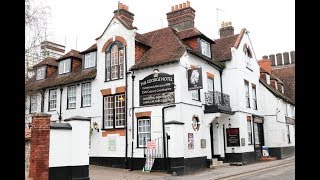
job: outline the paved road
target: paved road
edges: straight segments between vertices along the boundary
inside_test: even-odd
[[[229,178],[223,178],[220,180],[294,180],[295,178],[295,164],[293,163],[289,163],[291,164],[286,164],[281,166],[270,168],[263,170],[255,172],[245,174],[231,177]]]

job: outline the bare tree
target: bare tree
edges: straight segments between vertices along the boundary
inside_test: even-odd
[[[47,35],[46,30],[47,32],[47,20],[50,15],[50,6],[44,5],[39,1],[29,0],[25,0],[25,67],[26,65],[25,72],[25,81],[29,78],[28,74],[28,70],[27,68],[35,63],[40,61],[42,56],[40,50],[40,44],[46,39]],[[25,122],[27,127],[30,122],[30,114],[28,113],[29,109],[29,105],[26,104],[25,115]],[[27,96],[30,92],[25,91],[25,102],[29,102],[27,100],[28,96]]]
[[[38,2],[37,3],[33,0],[25,0],[25,58],[26,68],[30,66],[29,62],[37,62],[41,59],[41,55],[39,49],[40,44],[46,39],[47,35],[46,30],[47,32],[47,20],[50,14],[50,7]],[[27,76],[27,71],[26,74]]]

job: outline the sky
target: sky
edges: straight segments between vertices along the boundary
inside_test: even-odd
[[[288,52],[295,50],[295,2],[291,0],[269,0],[265,1],[253,0],[189,0],[191,7],[195,9],[195,27],[208,37],[214,40],[219,38],[218,31],[222,21],[231,21],[236,35],[245,27],[250,32],[249,35],[253,46],[253,50],[258,60],[264,55]],[[48,19],[48,40],[54,42],[61,44],[66,46],[66,52],[72,49],[83,51],[95,43],[95,39],[101,35],[113,16],[113,11],[117,9],[118,0],[36,0],[36,3],[41,3],[50,7],[50,16]],[[129,6],[129,11],[134,14],[134,20],[133,25],[137,27],[140,34],[144,33],[168,26],[166,13],[171,11],[171,6],[186,2],[186,0],[121,0],[120,2]]]

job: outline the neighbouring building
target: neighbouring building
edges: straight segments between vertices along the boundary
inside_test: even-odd
[[[108,25],[93,45],[81,52],[72,50],[60,57],[48,57],[33,67],[36,73],[27,83],[26,113],[44,112],[52,115],[50,120],[65,123],[64,120],[75,116],[90,118],[92,126],[90,144],[90,164],[136,169],[142,169],[149,154],[147,147],[155,147],[152,156],[156,158],[152,169],[182,174],[195,169],[209,167],[213,158],[226,162],[235,162],[250,163],[258,160],[262,154],[262,146],[266,145],[275,148],[287,146],[287,142],[270,139],[276,137],[279,129],[282,133],[282,127],[276,128],[278,122],[269,119],[269,108],[278,108],[287,103],[294,108],[294,104],[283,92],[275,91],[271,84],[261,80],[264,70],[260,67],[254,54],[247,30],[243,28],[239,34],[234,34],[234,29],[230,22],[223,23],[220,30],[220,38],[212,40],[194,26],[195,11],[188,2],[173,6],[167,14],[168,27],[141,34],[137,32],[137,28],[133,25],[134,15],[125,4],[118,3],[118,7]],[[283,86],[279,78],[272,76],[270,81]],[[294,136],[290,136],[290,146],[294,146]],[[287,122],[291,131],[292,127],[292,119]],[[272,105],[266,102],[272,100]]]

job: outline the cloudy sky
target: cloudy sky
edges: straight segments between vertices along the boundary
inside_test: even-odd
[[[235,34],[239,33],[242,28],[246,28],[250,31],[249,35],[253,45],[253,49],[258,59],[265,55],[295,50],[295,2],[291,0],[269,0],[265,1],[253,0],[214,0],[189,0],[192,7],[196,10],[195,23],[195,27],[210,38],[215,39],[219,39],[218,28],[222,21],[231,21],[235,30]],[[88,48],[95,42],[95,38],[101,35],[104,30],[113,16],[113,12],[117,7],[118,0],[34,0],[51,7],[51,15],[48,21],[49,26],[48,28],[49,40],[66,46],[66,50],[75,49],[82,51]],[[168,25],[166,17],[166,13],[171,10],[171,6],[186,2],[186,0],[121,0],[120,2],[129,6],[129,11],[135,14],[134,24],[138,29],[139,34],[159,29]],[[217,14],[217,8],[220,9]]]

